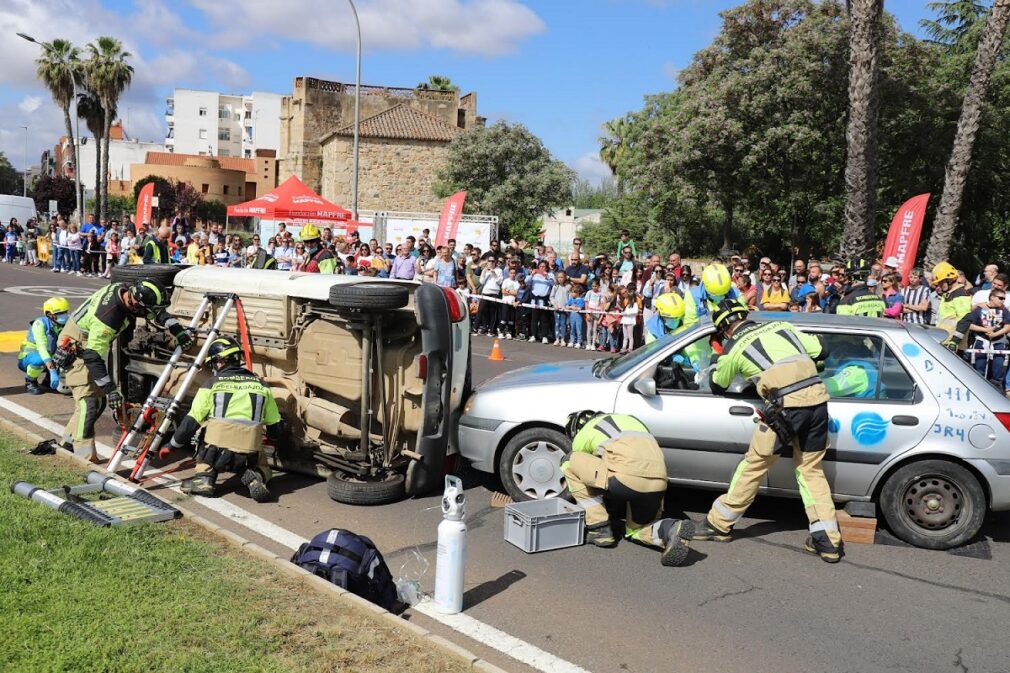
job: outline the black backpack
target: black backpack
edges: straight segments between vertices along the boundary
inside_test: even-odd
[[[396,604],[397,592],[392,576],[380,552],[369,538],[342,529],[331,529],[316,535],[310,542],[302,544],[291,558],[292,562],[320,577],[388,610],[393,610]]]

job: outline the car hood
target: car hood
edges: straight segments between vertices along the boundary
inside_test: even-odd
[[[499,390],[505,388],[535,386],[554,386],[572,383],[581,383],[600,380],[593,374],[592,369],[595,359],[549,363],[543,363],[524,367],[504,373],[482,384],[478,389]]]

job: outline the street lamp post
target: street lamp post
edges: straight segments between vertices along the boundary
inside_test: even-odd
[[[24,124],[21,128],[25,129],[25,141],[24,164],[23,192],[23,196],[27,197],[27,184],[29,168],[28,154],[29,140],[29,126]]]
[[[359,165],[359,133],[360,111],[361,59],[361,32],[359,18],[353,0],[348,0],[353,14],[356,26],[356,64],[355,87],[354,128],[353,134],[352,187],[352,209],[354,221],[358,219],[358,187]]]
[[[79,171],[79,145],[80,137],[78,103],[78,84],[76,72],[71,69],[71,76],[73,81],[74,91],[73,97],[74,105],[75,132],[76,138],[71,136],[71,148],[74,160],[73,167],[75,182],[75,190],[76,206],[78,217],[78,222],[83,221],[83,197],[80,180]],[[45,44],[39,42],[34,38],[26,34],[18,32],[17,35],[22,38],[45,49]],[[96,148],[96,152],[100,148]]]

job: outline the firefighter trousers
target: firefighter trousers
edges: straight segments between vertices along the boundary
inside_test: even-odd
[[[77,358],[66,375],[66,383],[70,387],[74,404],[74,411],[64,431],[64,440],[78,447],[84,447],[93,450],[95,445],[95,425],[106,407],[106,397],[101,388],[94,383],[82,358]]]
[[[215,446],[206,446],[197,455],[196,474],[212,473],[216,476],[220,472],[232,472],[240,474],[246,469],[256,469],[261,473],[264,482],[268,482],[272,475],[265,452],[261,447],[258,451],[246,452],[232,449],[224,450]]]
[[[809,530],[814,539],[826,546],[838,547],[842,543],[831,492],[822,466],[827,438],[827,404],[814,407],[787,410],[790,421],[798,432],[791,448],[798,488],[809,522]],[[730,531],[754,500],[763,479],[779,456],[776,452],[778,442],[775,434],[765,423],[758,423],[755,428],[747,453],[737,467],[727,493],[716,498],[708,515],[708,524],[725,534]]]
[[[666,535],[676,520],[662,518],[664,497],[667,487],[666,479],[624,475],[609,471],[602,458],[586,453],[574,452],[562,466],[569,489],[576,503],[585,510],[586,528],[592,530],[608,526],[610,522],[604,499],[624,503],[626,508],[625,537],[649,546],[664,548],[666,543]]]

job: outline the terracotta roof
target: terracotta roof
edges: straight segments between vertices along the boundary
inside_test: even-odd
[[[237,157],[231,157],[209,156],[163,152],[147,152],[145,163],[153,165],[174,165],[183,166],[188,159],[212,159],[217,162],[222,169],[237,170],[249,173],[257,173],[256,160]]]
[[[451,141],[464,131],[463,130],[417,109],[406,103],[402,103],[360,122],[359,136],[365,138],[377,138],[434,141]],[[323,137],[320,142],[325,143],[335,135],[353,136],[354,125],[350,124]]]

